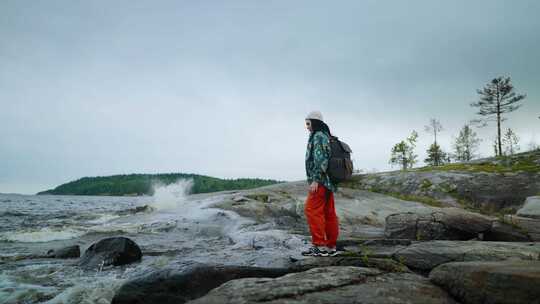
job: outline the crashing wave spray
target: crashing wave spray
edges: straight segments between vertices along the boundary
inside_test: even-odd
[[[193,185],[193,179],[182,179],[184,180],[179,180],[175,183],[167,185],[159,184],[155,184],[153,190],[154,188],[153,201],[151,206],[159,210],[172,209],[176,209],[180,204],[186,197],[190,192]]]

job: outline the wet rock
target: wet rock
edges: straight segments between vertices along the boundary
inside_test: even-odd
[[[80,256],[80,247],[77,245],[73,245],[75,246],[70,246],[61,248],[48,250],[46,254],[46,257],[51,258],[79,258]]]
[[[265,277],[272,278],[282,276],[290,272],[288,269],[279,269],[237,266],[211,265],[196,264],[191,266],[186,269],[178,268],[167,269],[153,272],[143,277],[137,278],[127,282],[119,289],[112,300],[111,304],[140,304],[144,303],[177,304],[184,303],[189,300],[203,296],[211,290],[230,280],[251,277]]]
[[[518,210],[516,214],[518,216],[530,218],[539,219],[540,221],[540,196],[533,196],[527,198],[523,207]]]
[[[522,303],[539,303],[540,295],[540,261],[507,260],[496,262],[462,262],[448,263],[437,267],[430,273],[429,277],[432,282],[440,286],[463,303],[499,303],[503,304]]]
[[[112,237],[103,239],[91,245],[85,252],[79,261],[79,265],[84,268],[98,268],[111,265],[116,266],[132,263],[141,260],[142,256],[141,250],[137,244],[129,238],[121,237]]]
[[[413,273],[386,273],[370,268],[352,267],[342,266],[340,267],[330,267],[316,268],[303,272],[290,274],[277,278],[249,278],[230,281],[211,291],[204,297],[188,302],[190,304],[264,303],[275,304],[311,303],[328,304],[381,303],[455,303],[444,290],[434,285],[427,279]]]
[[[475,241],[431,241],[415,243],[399,251],[394,254],[394,259],[401,262],[413,270],[428,271],[444,263],[463,261],[499,261],[511,258],[517,258],[525,260],[536,260],[540,259],[540,243],[491,242]]]
[[[396,238],[416,240],[468,240],[474,238],[479,234],[490,230],[494,219],[475,213],[456,208],[431,208],[431,210],[422,212],[410,213],[412,212],[392,214],[386,218],[385,236],[388,238]]]

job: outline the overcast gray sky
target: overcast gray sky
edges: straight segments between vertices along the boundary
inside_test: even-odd
[[[439,141],[447,151],[460,127],[476,115],[469,103],[477,100],[476,90],[496,76],[510,75],[518,92],[528,94],[521,109],[509,115],[504,127],[512,127],[521,138],[522,150],[532,141],[540,142],[540,59],[540,1],[526,1],[173,1],[36,1],[2,0],[0,4],[0,192],[34,193],[80,177],[129,173],[181,172],[202,174],[225,178],[256,177],[289,180],[304,179],[304,152],[308,135],[303,120],[309,110],[320,110],[334,133],[351,145],[356,168],[387,170],[391,147],[415,129],[421,134],[417,152],[422,160],[432,137],[422,130],[432,116],[445,126]],[[480,153],[485,156],[491,156],[495,126],[476,130],[484,140]]]

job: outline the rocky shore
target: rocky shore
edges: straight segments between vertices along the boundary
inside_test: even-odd
[[[163,269],[143,274],[124,283],[111,301],[115,304],[156,303],[333,303],[540,303],[540,199],[537,195],[540,177],[536,173],[524,172],[513,175],[480,172],[443,171],[388,173],[371,176],[355,176],[357,184],[351,183],[336,192],[336,207],[340,222],[339,257],[304,257],[297,255],[289,257],[286,268],[270,268],[218,263],[181,265],[171,264]],[[305,237],[309,236],[303,211],[307,188],[305,181],[272,185],[252,190],[221,192],[219,201],[210,207],[234,212],[266,227]],[[89,247],[78,262],[81,268],[88,269],[134,263],[144,257],[134,242],[126,238],[105,239]],[[501,210],[509,206],[516,210],[511,213],[479,213],[469,209],[459,203],[459,193],[465,193],[464,187],[470,192],[478,191],[475,196],[482,205],[494,204],[492,210]],[[440,202],[404,200],[389,192],[400,191],[414,195],[429,195]],[[391,185],[387,193],[368,191],[365,180],[378,180],[377,187]],[[49,252],[52,256],[74,251],[60,249]],[[499,196],[503,184],[514,192]],[[409,182],[400,184],[395,181],[403,179]],[[421,181],[429,177],[431,185]],[[259,250],[255,244],[249,250]],[[532,177],[525,183],[525,175]],[[437,193],[448,194],[439,197]]]

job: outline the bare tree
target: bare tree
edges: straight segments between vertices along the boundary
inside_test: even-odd
[[[454,151],[453,157],[458,161],[469,161],[476,157],[476,151],[481,140],[477,136],[476,132],[474,132],[470,126],[466,124],[461,129],[458,136],[455,140],[453,145]]]
[[[533,140],[531,140],[531,141],[528,145],[528,150],[531,151],[540,150],[540,146]]]
[[[505,149],[505,154],[508,155],[512,155],[516,152],[520,150],[519,143],[519,138],[512,129],[508,128],[504,135],[503,140],[504,145]]]
[[[441,130],[442,132],[443,128],[441,124],[437,119],[431,118],[428,125],[427,124],[424,128],[426,132],[431,133],[434,135],[434,144],[437,144],[437,135]]]
[[[517,103],[521,101],[527,96],[524,94],[519,94],[515,93],[510,77],[496,77],[483,88],[476,91],[480,96],[478,102],[471,103],[471,106],[480,108],[477,114],[482,116],[485,118],[473,120],[472,123],[478,124],[481,126],[486,126],[491,121],[497,121],[497,154],[502,156],[501,126],[501,122],[506,119],[502,116],[505,114],[516,110],[522,105]]]
[[[494,151],[494,155],[497,157],[498,156],[500,156],[498,148],[498,142],[497,138],[495,138],[493,144]]]

